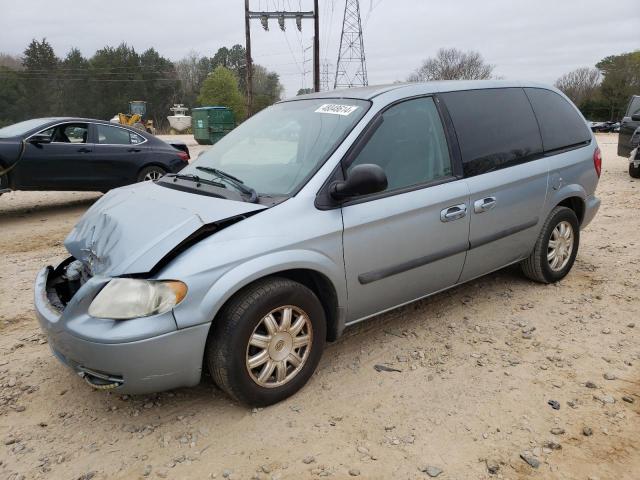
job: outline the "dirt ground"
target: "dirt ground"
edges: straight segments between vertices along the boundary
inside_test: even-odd
[[[628,177],[626,159],[615,156],[616,135],[597,136],[605,157],[598,194],[603,204],[594,222],[583,232],[577,261],[570,275],[559,284],[546,286],[528,282],[512,267],[349,329],[340,341],[328,345],[318,371],[299,395],[272,407],[253,410],[233,403],[205,377],[199,387],[137,398],[94,391],[54,359],[38,327],[32,307],[32,283],[39,268],[65,258],[63,239],[79,216],[101,195],[90,193],[11,193],[0,199],[0,478],[112,479],[151,478],[192,479],[311,479],[316,478],[427,479],[441,471],[437,479],[640,479],[640,247],[639,182]],[[375,364],[388,364],[401,372],[376,372]],[[533,469],[520,455],[539,465]],[[558,411],[547,403],[558,401]]]

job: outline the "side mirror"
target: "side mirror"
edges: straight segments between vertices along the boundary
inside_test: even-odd
[[[640,121],[640,113],[636,113],[631,116],[632,121]]]
[[[50,135],[42,134],[36,134],[29,138],[29,143],[36,144],[44,144],[51,143],[51,137]]]
[[[346,180],[334,182],[330,187],[330,196],[336,200],[343,200],[348,198],[376,193],[383,191],[387,188],[388,184],[387,178],[385,172],[380,166],[373,164],[362,164],[356,166],[350,171]]]

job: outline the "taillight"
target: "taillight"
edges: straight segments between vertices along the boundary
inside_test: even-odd
[[[178,153],[178,157],[187,163],[190,158],[189,155],[185,152],[183,151],[179,151]]]
[[[599,147],[596,147],[593,156],[594,167],[596,171],[598,177],[602,176],[601,175],[602,163],[602,156]]]

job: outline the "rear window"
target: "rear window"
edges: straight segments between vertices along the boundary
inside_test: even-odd
[[[528,99],[521,88],[504,88],[453,92],[441,94],[451,116],[459,140],[465,176],[473,176],[504,168],[538,158],[542,153],[542,143],[537,122]]]
[[[570,103],[558,94],[549,90],[534,88],[525,88],[525,91],[531,102],[540,126],[544,150],[549,151],[557,150],[589,142],[591,138],[590,132],[584,120]]]

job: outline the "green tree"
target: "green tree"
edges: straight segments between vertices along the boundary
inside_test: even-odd
[[[25,106],[26,95],[24,86],[24,82],[20,80],[18,72],[0,65],[0,127],[14,123],[28,118],[29,116],[26,111]]]
[[[253,79],[253,102],[252,109],[254,114],[280,100],[282,94],[283,88],[280,83],[278,74],[274,72],[270,72],[264,67],[260,65],[255,65]]]
[[[41,41],[33,40],[23,53],[23,74],[25,93],[24,106],[26,114],[30,117],[41,117],[54,115],[59,105],[58,85],[58,70],[59,60],[56,56],[51,46],[44,37]]]
[[[245,98],[240,92],[237,78],[231,70],[223,66],[218,66],[214,70],[204,81],[198,99],[198,103],[203,106],[226,106],[234,112],[237,122],[241,121],[245,118],[246,114]]]
[[[312,93],[315,91],[311,88],[302,88],[300,89],[299,89],[296,95],[298,96]]]
[[[140,58],[134,48],[122,43],[117,48],[107,46],[97,51],[89,61],[90,85],[93,100],[91,108],[93,117],[107,119],[120,112],[124,113],[128,112],[128,102],[132,100],[143,100],[145,91],[140,67]]]
[[[90,116],[92,112],[90,107],[92,100],[92,94],[89,82],[90,77],[89,72],[89,61],[85,59],[77,48],[72,48],[61,63],[59,77],[61,110],[58,115],[73,116]]]
[[[601,86],[601,94],[607,105],[609,110],[609,118],[612,120],[619,119],[624,115],[627,104],[631,95],[636,94],[640,91],[640,49],[633,52],[609,56],[597,63],[596,66],[603,75],[603,80]]]
[[[215,55],[211,58],[211,68],[214,69],[219,66],[225,67],[232,71],[237,76],[239,84],[239,87],[242,92],[246,91],[246,49],[238,43],[230,48],[224,47],[219,48]]]
[[[141,75],[143,81],[144,91],[141,99],[147,101],[147,119],[153,120],[156,127],[163,129],[167,123],[166,117],[170,114],[169,108],[175,103],[179,101],[179,88],[180,84],[178,78],[174,65],[171,61],[163,57],[154,49],[151,48],[141,54],[139,58]]]

